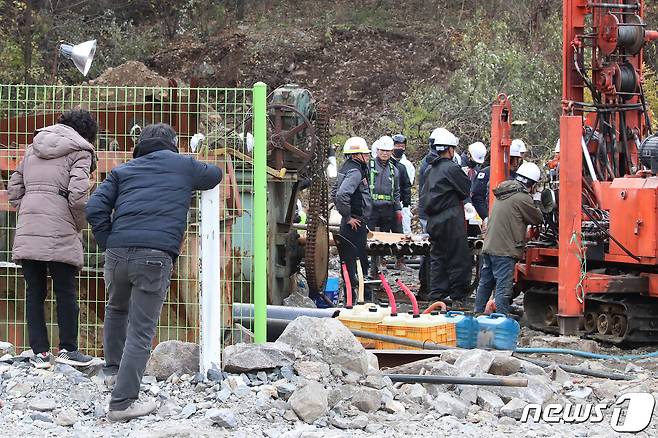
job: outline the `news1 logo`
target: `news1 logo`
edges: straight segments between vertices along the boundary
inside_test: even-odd
[[[576,424],[588,422],[593,423],[601,423],[604,419],[604,411],[613,408],[610,424],[614,431],[622,433],[636,433],[645,430],[651,422],[656,402],[652,394],[646,393],[628,393],[619,396],[612,406],[605,404],[548,404],[543,408],[538,404],[527,404],[522,412],[521,422],[527,422],[531,420],[535,422],[542,420],[547,423],[557,423]]]

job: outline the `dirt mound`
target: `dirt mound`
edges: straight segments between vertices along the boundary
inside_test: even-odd
[[[168,87],[168,80],[150,69],[142,63],[137,61],[130,61],[116,67],[107,69],[101,76],[93,80],[89,81],[89,85],[114,86],[133,86],[156,87]]]

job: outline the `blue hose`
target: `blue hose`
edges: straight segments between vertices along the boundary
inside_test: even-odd
[[[654,357],[658,357],[658,351],[637,355],[618,355],[620,356],[613,355],[601,354],[577,350],[571,349],[541,347],[536,348],[517,348],[514,352],[525,354],[566,354],[585,358],[624,361],[628,361]]]

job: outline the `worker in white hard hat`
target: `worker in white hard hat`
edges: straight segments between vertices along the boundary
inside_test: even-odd
[[[476,142],[469,145],[466,153],[466,157],[465,164],[462,168],[469,178],[471,182],[474,180],[481,166],[484,162],[487,154],[487,149],[485,145],[481,142]]]
[[[465,205],[465,209],[466,219],[468,223],[468,237],[475,237],[481,234],[481,228],[483,221],[476,208],[473,201],[474,191],[473,193],[474,184],[487,155],[487,147],[481,142],[474,142],[467,148],[465,159],[465,165],[461,168],[466,174],[471,182],[470,196]]]
[[[369,173],[368,177],[372,204],[372,210],[368,222],[369,229],[384,232],[396,232],[401,229],[402,219],[400,187],[400,173],[396,165],[391,159],[395,141],[389,136],[384,136],[377,140],[377,157],[369,160]],[[371,276],[376,277],[379,270],[386,270],[384,257],[374,257],[373,262],[381,262],[381,266],[377,263],[371,264]]]
[[[534,193],[541,176],[540,168],[533,163],[525,162],[517,169],[515,179],[504,181],[492,191],[496,198],[489,216],[487,231],[482,252],[482,265],[480,273],[480,279],[476,295],[475,312],[480,313],[484,312],[487,303],[494,289],[496,313],[510,314],[513,295],[513,279],[515,263],[523,256],[527,226],[542,224],[543,216],[536,204],[539,198],[539,193]]]
[[[523,156],[525,153],[526,149],[525,145],[523,141],[519,139],[514,139],[510,146],[509,158],[510,156],[509,165],[509,180],[514,180],[516,171],[523,162]]]
[[[464,202],[470,195],[470,181],[459,165],[453,161],[459,140],[450,131],[440,127],[432,135],[433,142],[432,147],[437,156],[429,163],[420,199],[428,218],[427,227],[431,242],[430,257],[430,291],[427,298],[434,300],[444,300],[453,301],[453,306],[460,307],[458,302],[468,297],[471,273],[471,255],[468,245],[465,223]]]
[[[367,221],[371,214],[372,204],[368,180],[368,165],[370,157],[370,150],[365,139],[358,137],[351,137],[344,143],[343,152],[346,159],[338,174],[331,196],[337,210],[341,215],[341,223],[339,231],[335,236],[341,262],[346,264],[350,277],[351,284],[357,284],[358,280],[357,274],[356,261],[360,260],[363,272],[368,272],[368,259],[366,249],[368,231]]]
[[[411,210],[411,200],[412,188],[415,177],[415,166],[406,158],[405,153],[407,140],[405,136],[400,133],[392,136],[394,146],[391,159],[393,163],[397,166],[399,177],[400,196],[402,207],[402,223],[396,223],[395,232],[402,233],[409,236],[412,232],[411,227],[411,221],[412,217]],[[396,269],[406,271],[411,269],[406,266],[404,256],[397,256]]]

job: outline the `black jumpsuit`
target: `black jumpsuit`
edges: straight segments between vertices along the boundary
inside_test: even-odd
[[[430,253],[431,263],[430,299],[441,299],[449,296],[453,299],[458,299],[466,297],[469,291],[471,272],[471,254],[468,246],[463,201],[470,196],[470,180],[460,167],[450,159],[438,157],[431,162],[426,174],[426,179],[421,195],[423,204],[428,218],[427,229],[432,244]]]

